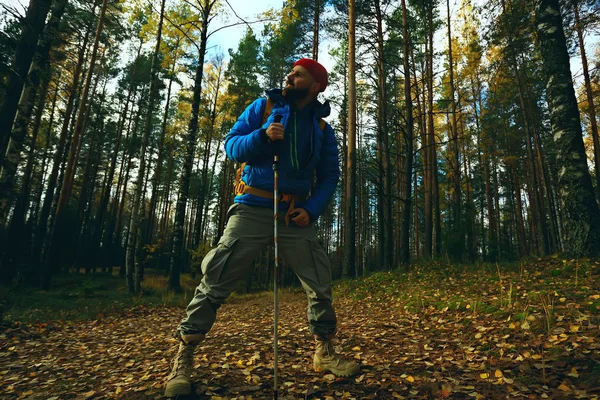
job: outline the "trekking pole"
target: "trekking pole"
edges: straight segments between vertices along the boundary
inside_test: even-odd
[[[274,176],[274,390],[273,395],[274,400],[278,400],[278,290],[277,286],[279,262],[278,245],[278,201],[279,191],[278,187],[279,173],[279,143],[275,142],[273,166]],[[276,115],[274,121],[278,123],[282,120],[282,115]]]

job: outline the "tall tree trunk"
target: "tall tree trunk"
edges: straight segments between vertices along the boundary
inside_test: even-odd
[[[546,225],[546,215],[544,209],[542,190],[540,189],[541,179],[539,172],[537,170],[537,160],[534,156],[534,152],[532,148],[531,141],[532,136],[535,136],[535,124],[531,125],[528,104],[526,97],[525,83],[522,78],[516,55],[514,53],[512,31],[508,31],[508,55],[511,68],[515,76],[518,92],[522,119],[526,135],[526,147],[528,154],[528,160],[531,172],[530,177],[534,202],[531,207],[533,213],[534,221],[533,226],[537,227],[535,234],[537,238],[536,242],[542,246],[537,249],[543,254],[549,254],[549,247]],[[502,1],[502,7],[503,13],[506,13],[506,3]]]
[[[96,144],[96,150],[91,155],[89,166],[86,166],[86,172],[84,175],[84,182],[87,182],[85,191],[81,191],[79,203],[83,208],[77,212],[82,214],[77,216],[78,226],[80,233],[78,240],[79,244],[76,253],[75,267],[78,269],[83,266],[88,274],[94,266],[94,258],[90,256],[90,252],[92,228],[90,225],[91,216],[93,209],[93,204],[94,194],[97,189],[98,173],[100,168],[101,150],[106,134],[103,116],[99,116],[97,123],[101,126],[97,135],[99,137],[95,140]],[[104,101],[105,95],[103,95],[101,102]],[[82,183],[82,190],[84,185]]]
[[[140,159],[136,183],[136,188],[134,196],[128,233],[126,256],[126,267],[127,285],[130,293],[140,293],[141,287],[142,266],[141,261],[134,256],[139,254],[142,246],[142,228],[145,217],[144,208],[141,203],[143,198],[142,194],[144,185],[144,177],[146,173],[146,156],[147,148],[152,129],[152,118],[154,114],[154,104],[158,95],[158,71],[160,67],[159,55],[162,35],[162,29],[165,5],[165,0],[162,0],[155,47],[153,57],[150,76],[150,84],[147,113],[141,145],[140,154]],[[132,279],[134,268],[136,277],[135,282]]]
[[[367,267],[365,262],[364,262],[365,252],[361,246],[364,237],[368,237],[360,227],[367,225],[362,222],[365,221],[370,224],[368,216],[364,211],[370,207],[368,197],[368,190],[366,181],[364,178],[364,164],[360,162],[359,157],[356,158],[357,180],[358,184],[356,186],[356,204],[357,210],[355,214],[356,221],[355,223],[358,227],[355,237],[355,254],[356,264],[354,276],[359,277],[365,270],[374,270],[370,267]],[[357,140],[356,138],[357,148],[361,148],[361,141],[360,130],[357,130]],[[345,204],[349,204],[347,200]]]
[[[587,58],[585,50],[585,46],[579,13],[579,9],[576,3],[574,7],[575,21],[575,27],[577,32],[581,57],[586,93],[588,104],[588,111],[590,122],[591,135],[593,140],[594,148],[594,165],[596,184],[597,200],[600,201],[600,139],[596,115],[594,98],[590,78]]]
[[[564,239],[565,250],[570,254],[592,256],[600,256],[600,211],[595,200],[591,178],[588,169],[582,136],[580,118],[570,70],[569,58],[558,0],[535,0],[535,19],[544,69],[547,75],[547,95],[553,136],[557,154],[557,165],[559,169],[559,193],[565,218],[565,227],[564,231],[568,233]]]
[[[137,112],[134,118],[133,127],[131,131],[131,138],[124,177],[123,178],[121,198],[119,200],[119,204],[114,232],[114,236],[112,245],[120,247],[124,244],[126,247],[128,237],[125,238],[125,243],[123,243],[123,239],[121,235],[123,230],[121,226],[125,226],[129,227],[129,221],[126,223],[123,222],[123,217],[127,195],[129,180],[133,166],[133,159],[137,151],[136,144],[139,125],[142,115],[142,107],[138,106]],[[126,267],[126,262],[123,260],[121,267],[122,273],[119,275],[125,277]]]
[[[219,206],[218,211],[217,232],[212,244],[215,247],[222,235],[225,227],[226,217],[230,202],[228,199],[232,190],[231,177],[233,173],[233,162],[226,157],[221,166],[220,183],[219,198],[218,202]]]
[[[210,186],[208,185],[209,177],[208,173],[210,158],[211,147],[215,130],[217,114],[217,107],[219,99],[219,91],[221,90],[222,64],[217,67],[217,81],[215,87],[215,91],[214,98],[212,102],[212,108],[210,114],[210,125],[206,135],[206,145],[203,160],[200,195],[199,200],[197,218],[195,224],[193,245],[198,245],[202,243],[203,232],[202,228],[204,224],[205,216],[204,214],[205,204],[208,204],[208,198],[210,190]]]
[[[495,211],[493,194],[494,190],[492,186],[492,179],[490,169],[489,151],[487,150],[487,146],[484,145],[484,149],[482,159],[484,171],[486,200],[487,208],[487,214],[489,227],[488,234],[488,241],[489,245],[488,252],[488,257],[489,261],[494,262],[498,260],[499,254],[498,229],[498,223],[496,219],[496,213]]]
[[[76,155],[82,139],[88,97],[93,75],[100,39],[102,33],[108,0],[103,0],[97,27],[96,34],[90,60],[90,67],[88,71],[79,107],[71,144],[60,195],[57,206],[55,221],[50,238],[51,242],[49,258],[47,262],[57,265],[61,259],[62,246],[66,237],[66,233],[67,217],[66,213],[73,187],[73,182],[76,166]]]
[[[410,46],[411,54],[411,62],[413,66],[413,80],[414,84],[417,113],[417,121],[419,133],[421,140],[421,161],[423,173],[422,185],[424,197],[427,192],[426,188],[429,184],[427,179],[426,170],[428,153],[427,142],[427,119],[426,100],[425,95],[426,91],[425,87],[421,95],[419,83],[416,72],[417,68],[414,59],[414,50],[415,46]],[[421,231],[419,213],[419,194],[418,173],[413,173],[414,187],[413,191],[414,195],[414,243],[415,255],[417,258],[421,257]],[[426,57],[421,57],[421,72],[426,71],[425,62]],[[422,79],[423,85],[426,81]],[[420,96],[423,96],[422,101]]]
[[[425,41],[426,85],[424,89],[424,100],[423,109],[426,113],[425,128],[421,133],[421,140],[423,171],[424,205],[424,239],[423,256],[426,258],[431,258],[433,249],[433,192],[432,188],[434,163],[431,159],[433,154],[432,149],[435,145],[435,141],[432,141],[433,137],[433,109],[432,111],[433,101],[432,84],[433,76],[430,72],[430,63],[432,63],[432,50],[429,46],[429,41]]]
[[[131,98],[134,92],[134,82],[138,69],[138,63],[136,63],[133,68],[129,82],[127,94],[117,125],[116,139],[109,164],[106,182],[100,198],[100,203],[95,218],[95,231],[93,240],[95,244],[92,251],[97,254],[96,258],[105,268],[103,257],[99,257],[101,242],[105,247],[109,247],[112,240],[112,230],[110,226],[107,227],[105,237],[109,236],[108,240],[102,241],[105,216],[109,206],[111,189],[113,185],[117,163],[117,158],[121,148],[124,127],[127,120]],[[137,52],[136,61],[139,57],[143,43],[141,40]],[[126,153],[124,150],[121,165],[121,172],[123,169],[123,163]],[[113,205],[110,210],[115,210]],[[114,196],[118,199],[118,193]]]
[[[355,0],[348,0],[348,16],[349,20],[348,29],[348,151],[346,171],[347,180],[346,193],[346,204],[345,239],[343,273],[343,277],[353,277],[356,273],[356,261],[355,257],[356,247],[356,233],[355,229],[356,213],[356,118],[356,74],[355,69],[356,65],[355,56],[355,29],[356,15]]]
[[[429,153],[428,162],[430,170],[429,179],[430,177],[430,204],[427,204],[426,198],[426,215],[429,214],[430,219],[428,222],[426,216],[426,237],[425,241],[426,245],[425,254],[426,257],[439,256],[441,248],[441,227],[440,202],[438,180],[437,154],[434,124],[434,115],[433,99],[434,95],[433,86],[434,77],[433,70],[433,57],[434,53],[433,38],[435,32],[433,20],[433,7],[431,4],[428,9],[428,55],[427,72],[428,98],[428,147]]]
[[[22,259],[29,254],[26,244],[28,241],[25,236],[25,218],[29,205],[29,199],[32,197],[30,191],[32,178],[32,174],[35,158],[35,145],[39,131],[39,128],[44,107],[49,83],[49,76],[43,82],[39,95],[39,99],[37,107],[35,125],[32,131],[31,143],[27,159],[27,165],[23,177],[22,187],[10,220],[7,237],[3,245],[6,244],[5,255],[7,256],[1,261],[3,279],[8,283],[16,276]]]
[[[168,87],[167,91],[166,102],[161,125],[161,133],[159,141],[158,154],[158,159],[155,168],[153,172],[151,197],[147,222],[147,228],[148,232],[147,237],[148,241],[152,242],[154,228],[156,215],[156,211],[158,199],[158,191],[159,183],[162,173],[162,165],[165,155],[165,151],[164,147],[166,134],[166,129],[168,118],[171,97],[172,85],[175,77],[174,75],[176,58],[175,57],[171,68],[174,73],[170,74]]]
[[[29,218],[34,226],[39,226],[39,214],[41,207],[41,198],[45,186],[44,177],[46,176],[47,168],[51,146],[53,129],[59,90],[60,86],[56,83],[52,101],[52,105],[49,120],[47,125],[44,151],[39,176],[39,181],[34,198],[33,205],[34,203],[34,209]],[[32,249],[35,249],[36,237],[37,233],[35,230],[32,235]],[[37,254],[32,250],[30,250],[32,255]],[[35,261],[34,265],[38,263]]]
[[[525,257],[529,255],[528,247],[526,239],[524,223],[523,218],[523,209],[521,195],[521,189],[519,175],[515,163],[509,167],[513,178],[513,183],[515,191],[517,228],[517,232],[519,244],[519,258]]]
[[[348,61],[348,51],[346,51],[341,74],[343,74],[343,92],[342,103],[340,113],[340,117],[342,140],[342,155],[341,186],[342,190],[340,195],[341,199],[341,209],[338,215],[338,265],[343,265],[344,259],[345,237],[346,231],[345,233],[346,202],[347,198],[345,193],[347,186],[347,163],[348,149],[347,144],[348,122],[348,73],[347,69]]]
[[[102,117],[100,114],[96,116],[96,125],[93,131],[92,131],[85,165],[81,174],[82,177],[76,215],[76,226],[81,228],[84,217],[84,212],[88,204],[89,193],[96,182],[91,179],[99,150],[96,146],[100,143],[100,147],[103,140],[104,128]],[[109,80],[105,80],[104,85],[103,94],[99,96],[98,102],[99,109],[101,109],[106,97],[106,85]],[[92,98],[96,98],[95,89],[92,93]]]
[[[46,19],[51,7],[51,0],[30,0],[25,17],[22,24],[21,34],[16,47],[15,55],[6,84],[6,93],[11,95],[5,96],[0,108],[0,165],[2,165],[20,98],[18,96],[21,92],[31,64],[39,37],[45,25]]]
[[[473,186],[470,171],[472,171],[471,154],[468,150],[468,145],[471,141],[469,137],[469,140],[464,140],[462,152],[463,156],[463,171],[462,176],[464,176],[465,182],[465,224],[464,235],[466,235],[466,242],[467,246],[466,253],[468,257],[468,262],[474,262],[477,256],[476,251],[474,229],[475,231],[475,205],[472,198]],[[464,125],[464,118],[461,117],[460,122],[462,135],[464,136],[466,132]]]
[[[538,242],[541,246],[538,250],[544,255],[549,254],[549,246],[546,228],[546,219],[543,204],[542,191],[540,187],[539,174],[535,157],[534,151],[532,147],[531,140],[530,131],[528,127],[527,117],[524,112],[523,116],[527,134],[525,138],[526,142],[526,146],[531,173],[530,177],[535,202],[532,207],[535,220],[536,220],[537,231],[535,233],[538,238]]]
[[[7,149],[0,170],[0,227],[5,225],[16,172],[21,158],[21,152],[34,106],[36,94],[43,74],[47,72],[50,49],[57,32],[59,23],[65,10],[66,0],[60,0],[54,8],[50,19],[43,31],[25,80],[22,85],[16,113]],[[13,107],[7,104],[11,102],[11,96],[6,96],[5,103],[7,107]],[[45,97],[45,91],[39,95]]]
[[[320,0],[314,0],[314,10],[313,33],[313,41],[312,58],[316,61],[318,61],[319,41],[319,31],[321,7]]]
[[[456,112],[456,107],[454,76],[454,67],[452,49],[451,17],[450,14],[450,0],[447,0],[448,51],[450,94],[452,121],[451,127],[452,157],[451,161],[453,176],[452,208],[453,212],[453,247],[452,254],[457,261],[462,261],[464,244],[464,232],[462,220],[461,200],[461,175],[460,156],[458,138],[458,128]]]
[[[404,206],[402,236],[402,252],[401,261],[407,267],[410,263],[410,233],[412,205],[412,195],[411,191],[412,187],[413,151],[413,137],[414,133],[413,110],[409,61],[410,53],[410,39],[408,31],[408,21],[405,0],[401,0],[402,13],[403,47],[403,63],[405,79],[404,84],[404,94],[406,106],[406,128],[405,143],[406,147],[405,152],[406,156],[405,161],[405,169]]]
[[[377,26],[377,75],[378,79],[377,90],[378,163],[378,220],[379,242],[379,267],[385,270],[392,270],[392,256],[393,252],[392,241],[391,194],[391,174],[388,131],[387,132],[386,109],[386,77],[384,48],[383,25],[383,17],[381,13],[380,1],[376,0],[375,3]]]
[[[168,286],[170,290],[177,291],[181,290],[180,279],[182,253],[184,250],[184,226],[185,214],[189,191],[189,185],[192,169],[195,145],[198,126],[198,118],[202,86],[203,69],[208,31],[209,17],[216,0],[203,0],[202,5],[202,19],[200,44],[198,58],[198,64],[195,77],[192,103],[191,116],[187,131],[187,136],[184,159],[180,182],[179,194],[176,209],[171,262],[169,271]]]
[[[48,224],[55,192],[57,187],[59,171],[63,171],[61,168],[61,161],[66,154],[65,148],[69,134],[69,126],[80,81],[80,77],[83,67],[90,31],[87,31],[78,52],[78,60],[73,73],[73,80],[69,91],[69,95],[63,116],[63,121],[58,144],[53,157],[52,168],[45,192],[44,200],[38,221],[38,229],[34,246],[33,255],[38,261],[42,269],[41,278],[41,285],[46,288],[49,283],[51,271],[45,262],[45,258],[44,243],[47,242],[47,231],[52,228],[52,224]]]
[[[208,191],[208,195],[205,202],[204,207],[203,215],[204,215],[202,227],[202,234],[200,238],[200,243],[206,243],[206,238],[208,215],[208,209],[210,202],[212,196],[210,191]],[[212,167],[211,174],[209,175],[208,186],[210,188],[212,187],[215,174],[216,167],[221,151],[220,152],[221,147],[222,139],[220,139],[217,144],[215,148],[216,148],[215,155]]]

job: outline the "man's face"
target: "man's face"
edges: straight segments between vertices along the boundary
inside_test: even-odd
[[[318,92],[319,86],[310,73],[303,66],[296,65],[286,79],[286,84],[283,90],[283,95],[288,101],[301,100],[309,96],[315,97]]]

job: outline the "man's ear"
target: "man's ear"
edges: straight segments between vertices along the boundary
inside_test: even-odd
[[[316,94],[320,93],[321,89],[321,84],[319,82],[315,82],[311,84],[311,92],[315,94]]]

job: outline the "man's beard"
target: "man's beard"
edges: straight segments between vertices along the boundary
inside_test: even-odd
[[[291,87],[283,90],[283,97],[289,102],[297,101],[298,100],[302,100],[307,97],[309,93],[309,89],[308,88],[298,89]]]

